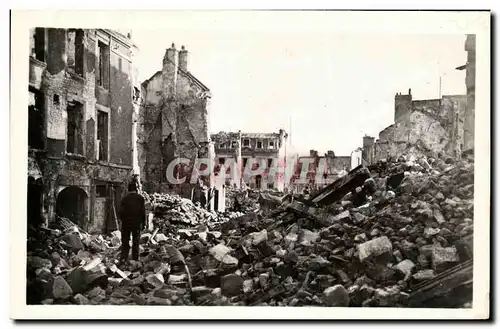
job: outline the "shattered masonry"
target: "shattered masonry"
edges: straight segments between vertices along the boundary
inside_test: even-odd
[[[332,150],[328,150],[323,156],[319,156],[318,151],[314,150],[310,150],[309,156],[302,156],[298,157],[296,166],[290,182],[291,190],[300,193],[306,187],[313,191],[323,188],[346,174],[351,168],[351,156],[337,156]],[[300,179],[302,171],[306,169],[301,167],[307,164],[308,166],[306,176],[306,181],[301,181]]]
[[[139,167],[145,190],[155,192],[173,193],[190,198],[192,187],[188,180],[185,184],[173,185],[169,184],[165,175],[168,164],[178,158],[189,158],[193,164],[197,158],[214,159],[213,146],[210,142],[208,119],[209,104],[211,96],[210,90],[193,75],[188,70],[188,52],[183,45],[178,51],[173,43],[171,48],[167,49],[163,61],[162,70],[157,72],[149,79],[142,83],[141,87],[143,99],[138,119],[137,138]],[[208,186],[211,182],[205,182]]]
[[[465,49],[467,52],[467,62],[465,66],[466,74],[467,102],[467,106],[465,111],[464,126],[464,152],[469,152],[474,150],[474,129],[475,93],[476,57],[475,49],[476,47],[475,42],[476,38],[475,35],[468,35],[465,44]]]
[[[395,96],[395,123],[389,126],[379,133],[379,137],[376,142],[374,137],[368,136],[363,137],[363,147],[362,158],[364,164],[370,164],[382,159],[387,159],[391,157],[397,157],[402,154],[411,155],[420,155],[424,154],[436,157],[440,156],[456,158],[465,153],[473,153],[474,145],[475,80],[475,35],[467,35],[464,48],[467,52],[467,64],[456,69],[461,70],[466,69],[466,81],[467,95],[444,95],[440,99],[420,100],[412,100],[411,88],[406,96],[398,92]]]
[[[461,155],[463,144],[463,127],[466,99],[466,95],[458,95],[444,96],[440,99],[422,100],[412,100],[411,89],[407,95],[395,94],[395,123],[389,126],[380,132],[377,141],[372,137],[366,135],[363,139],[363,158],[368,164],[391,157],[397,157],[402,154],[431,154],[436,157],[440,155],[456,158]]]
[[[463,96],[446,96],[436,100],[414,101],[411,95],[396,94],[395,123],[381,132],[378,140],[365,135],[362,150],[356,150],[355,161],[329,151],[322,157],[314,150],[294,164],[299,172],[307,171],[308,187],[314,187],[309,195],[228,187],[227,211],[212,211],[191,200],[178,196],[190,190],[189,184],[177,191],[160,180],[165,164],[178,157],[194,159],[217,154],[217,160],[232,158],[242,162],[246,158],[280,159],[285,152],[287,134],[221,133],[209,136],[208,113],[209,90],[187,71],[187,52],[183,47],[178,53],[173,45],[166,53],[163,69],[138,88],[131,60],[134,48],[130,36],[107,30],[35,29],[31,38],[29,125],[29,220],[42,220],[37,211],[64,216],[48,228],[29,226],[27,244],[27,304],[182,305],[384,307],[441,307],[468,308],[472,307],[474,206],[474,165],[472,157],[457,158],[470,142],[462,131],[473,122],[473,83],[471,91],[471,73],[467,72],[468,100]],[[140,260],[119,264],[116,259],[122,242],[120,231],[105,226],[113,201],[119,201],[126,180],[132,172],[144,175],[147,190],[173,193],[144,193],[148,207],[148,226],[140,238]],[[434,157],[432,153],[441,153],[450,157]],[[307,160],[308,167],[301,168],[301,160]],[[468,71],[474,65],[469,54]],[[248,181],[250,187],[258,187],[256,181]],[[294,188],[304,183],[293,180]]]
[[[133,136],[134,130],[133,118],[139,101],[136,84],[136,71],[133,65],[133,57],[137,49],[130,39],[130,34],[126,36],[112,30],[38,28],[31,30],[30,43],[31,47],[29,79],[29,176],[28,192],[30,201],[28,218],[35,224],[55,219],[56,215],[68,218],[90,232],[103,230],[108,217],[111,201],[117,203],[125,191],[124,183],[134,170],[135,149]]]
[[[244,212],[215,213],[200,207],[188,199],[166,194],[145,194],[154,214],[147,232],[141,235],[140,260],[117,266],[116,257],[121,240],[119,230],[107,236],[86,234],[73,225],[63,223],[63,228],[37,231],[38,237],[28,241],[28,304],[154,305],[245,306],[437,307],[470,308],[472,303],[474,165],[471,159],[447,162],[442,159],[421,158],[417,161],[377,162],[370,170],[361,166],[314,194],[310,202],[286,195],[278,196],[250,190]]]

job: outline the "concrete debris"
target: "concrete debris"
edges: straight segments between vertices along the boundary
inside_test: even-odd
[[[443,172],[441,159],[434,160],[422,159],[418,165],[386,161],[367,168],[360,166],[314,195],[309,200],[245,190],[228,189],[229,202],[237,202],[226,207],[233,210],[223,213],[208,211],[186,199],[170,195],[157,194],[145,195],[153,212],[153,226],[140,233],[140,260],[119,264],[120,231],[116,231],[107,236],[91,235],[65,220],[59,226],[30,233],[28,240],[28,276],[29,304],[191,305],[322,306],[404,306],[414,286],[434,280],[453,267],[470,260],[472,243],[473,221],[473,164],[467,159],[455,163]],[[251,199],[248,205],[241,195]]]

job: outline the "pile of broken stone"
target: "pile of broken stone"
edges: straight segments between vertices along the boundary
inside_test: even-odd
[[[340,199],[324,207],[303,204],[297,201],[283,205],[273,213],[264,216],[254,212],[246,214],[218,214],[217,220],[190,221],[191,227],[178,227],[171,217],[161,216],[155,219],[155,229],[141,236],[140,260],[118,267],[116,261],[120,242],[119,231],[106,238],[88,237],[80,232],[66,233],[51,230],[45,249],[28,257],[28,266],[35,273],[33,281],[44,287],[40,298],[44,304],[59,303],[67,304],[160,305],[353,306],[404,306],[413,286],[431,280],[444,271],[471,258],[463,248],[462,240],[473,233],[473,162],[466,160],[456,162],[430,159],[399,159],[399,162],[381,162],[371,167],[370,178]],[[182,211],[193,215],[200,210],[195,206]],[[82,245],[68,234],[82,239]],[[178,210],[168,216],[180,216]]]

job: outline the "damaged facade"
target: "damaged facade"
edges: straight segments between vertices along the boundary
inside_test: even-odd
[[[141,85],[142,97],[142,103],[139,114],[137,132],[138,159],[141,177],[145,190],[152,192],[174,193],[190,198],[192,187],[189,176],[186,180],[183,184],[173,184],[167,181],[167,168],[181,158],[189,159],[193,165],[198,158],[213,159],[213,148],[210,142],[208,119],[209,103],[211,95],[210,90],[193,75],[188,70],[188,52],[183,45],[178,51],[173,43],[171,48],[167,49],[163,61],[162,70],[156,73]],[[181,179],[185,174],[180,166],[175,166],[173,172],[174,177]],[[208,186],[211,182],[205,182]]]
[[[382,159],[396,158],[403,154],[409,155],[430,154],[435,157],[442,156],[455,158],[460,156],[463,146],[464,116],[466,104],[466,95],[444,95],[441,99],[419,100],[412,100],[411,88],[406,95],[399,93],[395,95],[395,123],[382,130],[379,134],[379,138],[375,141],[375,137],[367,136],[363,137],[363,158],[367,165]]]
[[[464,133],[463,140],[464,138],[463,152],[470,153],[474,150],[475,116],[475,88],[476,54],[476,35],[467,35],[464,48],[467,53],[467,64],[457,68],[459,70],[465,69],[466,73],[465,81],[467,93],[467,101],[464,118]]]
[[[282,191],[288,186],[284,176],[279,174],[274,174],[269,170],[274,167],[281,167],[285,166],[286,151],[286,142],[288,135],[282,128],[276,133],[259,133],[231,132],[221,132],[211,135],[211,139],[214,144],[216,157],[215,170],[217,176],[222,165],[229,166],[229,160],[233,161],[237,170],[231,170],[231,168],[226,168],[226,183],[239,187],[244,183],[251,188],[262,189],[275,189]],[[259,165],[263,165],[265,168],[262,173],[255,175],[245,175],[244,169],[250,166],[247,161],[253,161],[250,169],[259,172]]]
[[[443,96],[439,99],[423,100],[412,100],[411,88],[406,96],[398,92],[395,96],[395,123],[380,132],[378,140],[370,136],[363,137],[362,158],[363,165],[370,164],[379,160],[399,156],[403,154],[410,155],[426,154],[435,157],[439,156],[457,158],[464,153],[473,153],[474,147],[475,80],[475,35],[467,35],[464,48],[467,53],[467,64],[455,69],[466,70],[465,82],[466,86],[466,95],[453,95]]]
[[[133,123],[134,111],[137,107],[136,71],[133,65],[133,56],[137,49],[129,37],[115,31],[99,29],[34,28],[30,36],[29,78],[28,197],[28,217],[33,225],[47,224],[58,216],[67,218],[90,232],[101,232],[106,229],[107,220],[113,215],[113,203],[118,203],[126,190],[126,184],[132,174],[134,166]]]
[[[351,156],[336,156],[333,150],[329,150],[321,157],[316,150],[310,150],[309,156],[299,156],[297,165],[295,166],[293,175],[291,179],[291,183],[295,192],[300,192],[306,187],[312,190],[317,190],[325,187],[346,174],[351,168]],[[301,180],[301,176],[303,170],[307,170],[305,181]],[[303,168],[304,165],[308,165],[307,169]]]

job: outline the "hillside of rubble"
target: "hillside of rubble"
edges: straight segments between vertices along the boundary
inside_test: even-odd
[[[408,160],[403,157],[395,162],[383,161],[369,167],[359,167],[312,196],[271,195],[257,191],[247,191],[238,211],[233,211],[231,200],[238,197],[239,191],[228,191],[228,211],[224,213],[209,212],[188,200],[173,195],[157,194],[145,195],[153,213],[150,228],[141,235],[140,260],[118,266],[121,239],[119,230],[108,236],[90,235],[64,218],[59,218],[50,229],[30,229],[28,241],[28,304],[187,305],[293,306],[416,307],[470,307],[472,302],[472,250],[474,191],[474,168],[472,160],[462,159],[458,161],[426,158]]]

